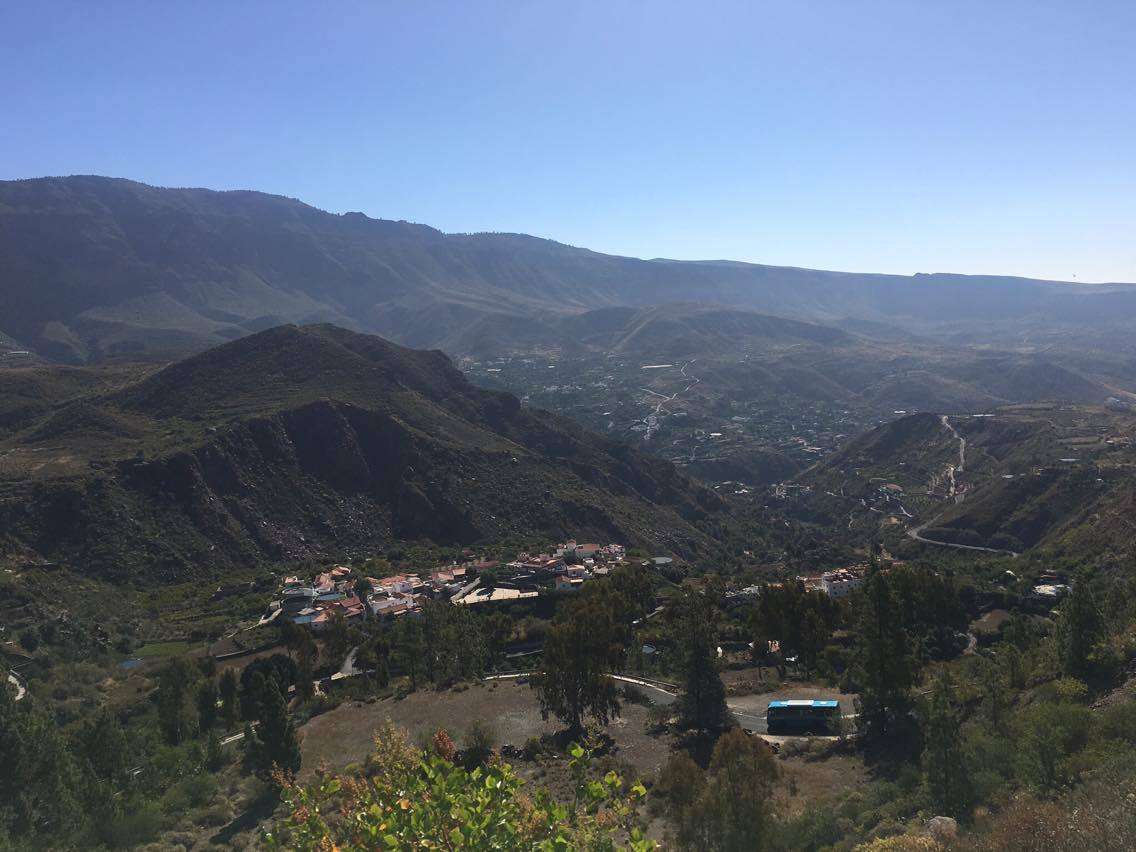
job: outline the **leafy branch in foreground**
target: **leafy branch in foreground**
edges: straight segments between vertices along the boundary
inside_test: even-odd
[[[636,807],[647,791],[638,782],[625,791],[624,782],[614,771],[599,779],[589,779],[589,751],[578,745],[571,745],[569,766],[576,784],[571,804],[557,803],[545,789],[530,797],[522,791],[523,780],[506,763],[492,762],[469,771],[436,754],[415,752],[401,732],[389,725],[377,734],[375,754],[362,774],[350,776],[323,774],[311,786],[300,786],[281,776],[283,798],[289,814],[283,825],[268,836],[269,846],[301,850],[440,849],[554,850],[583,849],[604,852],[624,848],[637,852],[655,849],[654,842],[644,839],[635,819]]]

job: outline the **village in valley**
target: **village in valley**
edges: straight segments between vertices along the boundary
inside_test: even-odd
[[[471,606],[484,603],[535,598],[543,593],[575,591],[591,578],[607,576],[613,569],[629,564],[625,545],[613,543],[603,545],[567,540],[546,553],[521,552],[508,563],[477,557],[471,550],[463,551],[463,560],[417,573],[399,573],[379,578],[363,576],[354,568],[338,564],[308,580],[297,575],[285,576],[279,598],[270,604],[259,625],[287,620],[320,633],[337,615],[350,622],[373,618],[394,618],[419,613],[425,600],[448,601],[455,606]],[[647,562],[669,561],[665,556]]]

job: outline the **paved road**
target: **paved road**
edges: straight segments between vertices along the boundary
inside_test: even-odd
[[[1020,553],[1010,550],[960,544],[930,539],[923,536],[922,531],[933,524],[939,517],[938,515],[930,521],[907,530],[907,536],[922,543],[971,551],[996,553],[1018,557]]]
[[[922,534],[925,529],[931,526],[941,517],[941,513],[930,520],[907,530],[907,536],[923,543],[975,552],[985,552],[1003,554],[1016,558],[1020,553],[1011,550],[953,543],[926,538]],[[959,442],[959,463],[957,467],[953,465],[948,466],[948,474],[950,481],[948,496],[959,502],[966,497],[966,490],[959,491],[956,486],[955,474],[964,472],[967,442],[950,423],[947,415],[941,415],[941,421],[943,425]]]

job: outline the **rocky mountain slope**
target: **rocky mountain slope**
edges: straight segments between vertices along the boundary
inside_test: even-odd
[[[1000,277],[863,275],[723,262],[681,262],[608,256],[533,237],[508,234],[447,235],[424,225],[371,219],[361,214],[332,215],[291,199],[259,193],[156,188],[124,180],[85,176],[0,182],[0,333],[50,359],[78,363],[124,354],[165,354],[198,350],[285,322],[330,322],[385,335],[408,345],[444,348],[453,355],[476,350],[484,340],[523,336],[590,310],[695,302],[736,306],[766,314],[831,323],[898,336],[912,330],[967,341],[1045,340],[1054,335],[1129,335],[1136,319],[1136,286],[1094,287]]]
[[[1136,414],[1099,407],[1049,403],[1003,407],[987,417],[919,415],[902,418],[870,431],[799,478],[814,487],[817,499],[850,516],[850,526],[869,517],[876,523],[901,523],[927,540],[972,548],[987,548],[1018,553],[1035,549],[1058,558],[1066,555],[1126,567],[1136,551],[1136,532],[1130,516],[1136,500]],[[900,492],[884,493],[898,485]]]
[[[530,535],[577,535],[665,547],[689,557],[711,554],[716,545],[699,527],[722,510],[719,499],[666,464],[538,410],[522,409],[515,396],[474,388],[440,352],[416,351],[332,326],[284,326],[254,334],[158,370],[105,372],[39,366],[0,372],[0,392],[22,386],[26,404],[13,406],[0,425],[0,560],[11,564],[58,561],[102,578],[142,582],[191,577],[239,566],[366,551],[400,539],[466,543]]]

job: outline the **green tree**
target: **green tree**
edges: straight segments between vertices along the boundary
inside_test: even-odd
[[[341,613],[334,613],[328,621],[326,630],[324,632],[324,644],[323,648],[325,663],[332,668],[339,668],[343,663],[350,648],[351,642],[351,634],[350,625]]]
[[[585,715],[590,715],[605,725],[613,715],[618,715],[620,707],[616,685],[609,672],[621,668],[625,653],[626,627],[616,623],[609,608],[596,601],[583,599],[569,605],[555,618],[546,635],[541,667],[531,681],[532,688],[537,691],[543,718],[554,715],[567,725],[569,732],[580,733]]]
[[[1094,673],[1094,650],[1104,633],[1104,621],[1093,590],[1087,577],[1081,577],[1075,583],[1061,610],[1058,626],[1058,635],[1062,656],[1061,663],[1064,674],[1087,681]]]
[[[983,718],[994,732],[1002,736],[1010,736],[1009,726],[1013,689],[1021,687],[1014,682],[1015,671],[1019,663],[1020,654],[1016,648],[1011,645],[1000,649],[992,662],[980,657],[974,657],[980,667],[976,678],[981,692],[980,710]]]
[[[89,780],[83,762],[74,760],[74,749],[64,741],[55,722],[32,695],[17,703],[11,690],[3,685],[0,689],[0,833],[0,839],[40,837],[45,841],[33,845],[48,848],[70,847],[72,834],[80,828],[84,818],[80,797]],[[11,848],[28,848],[34,844],[14,842]]]
[[[224,753],[220,738],[216,730],[210,730],[207,739],[205,757],[205,766],[211,772],[216,772],[220,770],[224,764]]]
[[[76,735],[77,746],[76,753],[85,758],[93,774],[117,789],[125,785],[128,777],[128,748],[126,736],[117,718],[104,708],[84,723]]]
[[[671,835],[677,849],[697,849],[701,840],[701,824],[697,812],[699,798],[705,786],[705,774],[701,767],[686,753],[673,754],[664,765],[652,793],[652,810],[665,811],[670,823]]]
[[[409,673],[411,690],[417,690],[424,671],[424,659],[427,653],[427,646],[424,625],[419,618],[400,618],[395,624],[393,634],[392,649],[395,660]]]
[[[462,752],[464,765],[469,768],[485,763],[491,755],[496,744],[496,735],[491,725],[484,720],[476,719],[470,723],[462,742]]]
[[[585,589],[590,586],[607,599],[614,612],[615,618],[621,622],[630,622],[644,617],[651,610],[654,600],[654,593],[649,572],[639,564],[619,566],[611,573],[605,582],[586,584]]]
[[[185,657],[176,657],[167,664],[158,676],[158,687],[155,697],[161,730],[167,742],[176,745],[195,735],[197,731],[197,714],[190,701],[193,685],[197,677],[197,668]]]
[[[715,746],[708,770],[704,773],[687,757],[679,756],[669,761],[660,777],[661,795],[665,796],[675,845],[679,849],[718,852],[760,852],[770,847],[772,840],[772,790],[779,773],[775,757],[765,742],[734,727],[721,736]]]
[[[756,656],[763,661],[769,640],[778,640],[783,655],[796,654],[804,671],[813,671],[817,666],[824,648],[841,618],[841,611],[838,604],[821,592],[806,592],[801,583],[787,583],[782,586],[766,586],[749,616],[748,625]]]
[[[288,688],[295,683],[297,676],[297,667],[295,661],[283,654],[274,654],[266,658],[262,657],[254,660],[244,668],[240,676],[240,705],[242,717],[247,720],[260,719],[266,690],[270,682],[276,684],[282,694],[287,694]]]
[[[715,745],[707,775],[707,783],[700,799],[700,811],[704,826],[705,848],[727,852],[755,852],[769,847],[772,816],[772,787],[779,774],[776,760],[769,746],[758,737],[752,737],[735,728],[724,734]]]
[[[197,705],[199,729],[203,732],[208,732],[213,728],[218,716],[218,707],[219,693],[216,681],[211,678],[204,678],[199,685],[197,695]]]
[[[253,730],[253,738],[249,751],[250,761],[255,771],[263,777],[268,777],[275,767],[290,775],[300,768],[301,755],[294,722],[289,714],[284,697],[275,679],[270,678],[266,680],[261,704],[262,708],[259,725]]]
[[[512,636],[514,627],[514,620],[508,615],[500,611],[483,618],[481,622],[483,636],[488,658],[495,662],[499,661],[504,648]]]
[[[805,614],[801,624],[800,634],[799,657],[800,664],[803,674],[807,677],[817,669],[821,654],[827,644],[831,634],[826,624],[815,610],[810,609]]]
[[[379,689],[384,689],[390,682],[390,669],[389,664],[391,653],[391,646],[386,636],[382,633],[376,633],[365,637],[359,645],[356,653],[355,662],[356,667],[364,671],[368,682]]]
[[[308,632],[301,626],[289,619],[282,618],[280,625],[280,637],[282,642],[288,651],[290,657],[303,642]]]
[[[238,698],[239,682],[236,670],[230,667],[223,670],[219,679],[219,692],[221,703],[221,709],[220,714],[226,725],[230,730],[236,723],[239,716]]]
[[[354,587],[354,593],[356,597],[362,605],[364,622],[371,619],[372,613],[368,599],[373,591],[373,585],[369,578],[363,577],[356,581]]]
[[[297,666],[295,683],[297,696],[302,700],[309,700],[315,693],[315,667],[318,657],[318,648],[310,631],[304,629],[301,641],[297,644],[296,655]]]
[[[469,606],[454,606],[440,602],[428,602],[423,608],[422,619],[425,649],[425,668],[430,678],[438,685],[447,686],[461,680],[480,677],[483,673],[487,655],[484,637],[478,617]]]
[[[864,593],[857,602],[858,608],[856,661],[853,676],[860,690],[859,702],[861,718],[868,736],[881,739],[906,718],[911,708],[911,691],[916,674],[916,665],[911,649],[911,638],[902,627],[900,605],[884,573],[876,573],[870,578]]]
[[[678,701],[680,718],[683,725],[701,731],[714,732],[726,729],[732,722],[725,700],[725,689],[718,671],[715,613],[711,603],[703,594],[687,594],[674,608],[673,637],[682,661],[682,691]]]
[[[1073,773],[1069,763],[1070,756],[1084,749],[1087,744],[1093,720],[1091,712],[1085,707],[1062,701],[1038,701],[1025,711],[1017,743],[1021,774],[1035,787],[1044,792],[1052,792],[1073,780]]]
[[[936,814],[961,818],[968,815],[974,798],[974,788],[971,772],[965,757],[961,733],[962,718],[953,701],[954,685],[948,672],[944,671],[935,679],[931,695],[923,714],[923,728],[924,750],[922,756],[923,776],[931,806]]]

